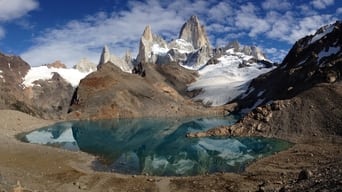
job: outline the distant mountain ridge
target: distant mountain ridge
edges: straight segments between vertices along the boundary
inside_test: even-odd
[[[213,60],[225,54],[224,52],[230,48],[229,46],[234,46],[233,43],[238,46],[233,52],[240,52],[253,57],[254,62],[262,61],[264,60],[271,63],[262,52],[261,49],[255,46],[242,46],[236,41],[228,44],[225,47],[212,49],[204,26],[200,22],[197,16],[191,16],[183,25],[180,30],[178,37],[170,42],[166,42],[162,37],[152,32],[152,27],[148,24],[145,28],[140,39],[138,53],[136,58],[130,57],[131,61],[120,59],[114,55],[108,55],[110,49],[106,46],[104,47],[101,55],[100,64],[107,63],[105,62],[111,60],[113,64],[117,66],[126,72],[131,72],[129,69],[140,63],[151,63],[160,65],[167,64],[171,62],[175,62],[187,68],[197,70],[209,63],[209,64],[213,64]],[[104,60],[105,57],[108,58]]]

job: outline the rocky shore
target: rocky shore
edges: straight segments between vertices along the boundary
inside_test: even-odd
[[[81,152],[72,152],[54,148],[32,144],[22,143],[16,140],[15,136],[23,132],[27,132],[40,127],[48,125],[55,122],[39,119],[20,112],[7,110],[0,110],[0,124],[2,125],[0,137],[0,191],[25,191],[29,192],[40,191],[139,191],[258,191],[337,191],[342,189],[342,173],[341,164],[342,160],[341,153],[342,140],[340,136],[321,134],[315,136],[304,134],[299,135],[289,134],[288,137],[301,137],[300,141],[290,149],[256,161],[247,167],[246,171],[238,174],[232,173],[220,173],[190,177],[160,177],[133,175],[124,175],[113,173],[96,172],[89,169],[94,157]]]

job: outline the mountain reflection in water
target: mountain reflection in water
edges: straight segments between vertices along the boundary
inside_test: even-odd
[[[55,146],[72,150],[80,150],[95,155],[99,157],[97,161],[93,163],[95,169],[102,171],[113,171],[122,173],[137,174],[144,174],[166,176],[195,175],[216,172],[237,172],[242,171],[246,164],[258,158],[269,155],[275,152],[286,149],[291,145],[287,142],[275,139],[246,137],[242,138],[194,138],[190,139],[185,137],[186,133],[196,131],[206,130],[215,126],[222,125],[229,125],[235,122],[237,118],[231,117],[214,118],[184,119],[130,119],[91,121],[80,121],[59,123],[30,133],[25,136],[23,140],[32,143],[36,143]]]

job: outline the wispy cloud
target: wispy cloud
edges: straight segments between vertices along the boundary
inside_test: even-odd
[[[5,36],[5,32],[4,27],[3,29],[0,25],[0,39],[1,39]]]
[[[291,3],[286,0],[265,0],[262,4],[262,8],[266,10],[276,10],[285,11],[290,9],[291,7]]]
[[[271,45],[264,47],[271,59],[281,60],[290,45],[298,39],[312,32],[319,27],[332,22],[336,19],[334,13],[328,14],[318,14],[314,11],[309,12],[304,10],[311,10],[321,8],[320,3],[326,7],[331,5],[335,2],[331,0],[316,0],[309,4],[293,4],[286,0],[266,0],[260,4],[246,3],[240,4],[236,1],[204,0],[195,1],[191,0],[168,1],[147,0],[143,1],[129,1],[126,10],[114,10],[110,12],[100,12],[85,17],[81,20],[73,20],[60,27],[47,29],[41,33],[39,37],[34,39],[34,45],[20,55],[32,65],[39,65],[52,62],[56,60],[60,60],[69,66],[76,64],[81,58],[86,57],[97,64],[102,47],[107,44],[113,53],[121,57],[128,48],[136,55],[140,37],[146,25],[151,25],[153,32],[163,36],[167,40],[178,38],[178,33],[183,23],[192,15],[198,15],[201,21],[205,25],[212,44],[215,46],[224,44],[236,39],[251,38],[255,41],[261,43],[270,40],[284,44],[286,48],[281,49],[278,45],[275,52]]]
[[[24,16],[29,12],[38,8],[39,4],[37,0],[0,0],[0,39],[4,38],[6,34],[4,27],[2,25],[7,22],[9,22],[13,20],[18,19]]]
[[[315,8],[320,9],[324,9],[329,6],[333,4],[334,4],[334,0],[313,0],[311,3]]]
[[[37,0],[1,0],[0,3],[0,21],[8,21],[19,18],[25,15],[29,12],[39,7],[39,4]]]

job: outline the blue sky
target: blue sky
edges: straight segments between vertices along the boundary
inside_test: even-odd
[[[0,52],[19,55],[33,66],[49,63],[59,60],[71,67],[83,58],[87,58],[95,63],[99,61],[102,48],[105,44],[109,46],[112,53],[118,56],[122,56],[126,50],[130,50],[136,57],[140,37],[146,25],[151,25],[153,33],[159,34],[167,40],[176,39],[183,23],[192,15],[197,15],[202,23],[206,28],[212,46],[221,46],[226,44],[230,41],[237,40],[246,45],[256,45],[262,48],[268,57],[276,61],[281,61],[296,40],[308,34],[312,34],[320,26],[331,23],[342,18],[342,0],[259,0],[255,1],[235,0],[227,0],[223,1],[213,0],[204,1],[198,0],[176,0],[172,2],[168,0],[142,0],[136,1],[104,0],[0,0]]]

